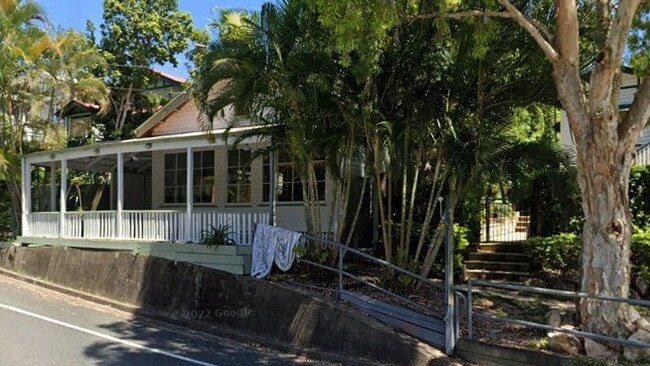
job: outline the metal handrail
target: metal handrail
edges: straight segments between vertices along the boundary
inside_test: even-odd
[[[387,295],[391,296],[404,302],[412,306],[429,313],[429,315],[442,320],[442,318],[433,314],[431,309],[425,307],[407,298],[392,292],[377,285],[367,281],[359,277],[344,270],[340,270],[336,268],[325,265],[312,261],[300,258],[296,258],[296,261],[305,263],[323,269],[333,272],[361,283],[381,292]],[[342,282],[339,286],[338,291],[342,293]]]
[[[561,328],[538,323],[504,317],[497,317],[476,313],[475,316],[480,318],[503,322],[517,324],[539,329],[556,331],[589,338],[618,343],[621,344],[636,346],[644,348],[650,348],[650,343],[646,343],[638,341],[619,338],[612,337],[589,332],[580,331],[566,328]]]
[[[502,283],[494,283],[489,281],[479,280],[470,280],[475,285],[520,291],[527,291],[549,295],[556,295],[574,298],[583,298],[626,303],[648,307],[650,307],[650,301],[639,299],[629,299],[613,297],[591,295],[583,292],[576,292],[563,290],[559,290],[522,285]],[[463,290],[462,286],[456,286],[456,289]]]
[[[650,301],[635,299],[628,299],[613,297],[591,295],[583,292],[575,292],[522,285],[499,283],[481,280],[474,280],[468,279],[466,287],[462,286],[455,286],[455,291],[460,292],[465,292],[467,297],[468,336],[469,340],[473,338],[473,317],[508,323],[521,325],[533,328],[566,333],[578,336],[621,344],[635,346],[645,348],[650,348],[650,343],[633,340],[619,338],[588,332],[558,327],[522,320],[505,317],[498,317],[479,313],[473,314],[472,307],[472,299],[473,285],[521,291],[526,291],[549,295],[557,295],[576,299],[581,298],[585,298],[604,301],[609,301],[632,304],[646,307],[650,307]]]
[[[312,236],[303,233],[301,237],[316,241],[319,241],[328,245],[334,246],[340,249],[343,249],[344,252],[350,252],[354,254],[358,255],[364,258],[375,262],[396,271],[409,276],[422,282],[424,282],[436,287],[443,288],[445,287],[441,282],[443,281],[427,278],[413,272],[392,264],[388,262],[370,255],[358,250],[336,242],[326,239],[316,238]]]

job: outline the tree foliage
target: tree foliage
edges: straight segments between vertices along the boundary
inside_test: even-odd
[[[72,99],[78,99],[89,103],[106,102],[108,92],[103,80],[92,72],[104,66],[105,62],[98,50],[81,34],[71,31],[52,31],[53,27],[49,28],[43,10],[36,2],[28,1],[9,0],[0,2],[0,145],[1,149],[0,166],[6,182],[11,203],[12,228],[15,234],[19,230],[21,173],[20,159],[24,153],[36,150],[62,147],[66,138],[61,124],[56,115],[60,108]]]
[[[442,29],[437,24],[413,22],[387,28],[380,42],[370,44],[363,42],[366,52],[356,49],[359,43],[346,50],[339,42],[339,30],[326,27],[322,20],[327,14],[309,1],[287,1],[263,9],[262,13],[222,12],[218,26],[220,37],[211,43],[197,73],[194,89],[195,99],[206,116],[206,129],[211,129],[210,120],[232,109],[235,114],[233,125],[242,120],[254,120],[266,126],[262,133],[272,136],[275,148],[288,151],[304,182],[311,181],[308,161],[315,155],[325,155],[329,171],[335,181],[334,201],[340,196],[337,238],[350,238],[351,227],[341,229],[345,213],[355,218],[360,207],[349,200],[354,182],[361,183],[361,198],[367,182],[372,182],[374,196],[363,199],[377,201],[383,254],[388,260],[429,274],[443,239],[444,227],[437,216],[440,194],[451,193],[453,206],[471,192],[482,191],[484,184],[512,178],[515,168],[559,164],[564,158],[562,151],[551,143],[539,143],[528,134],[528,142],[511,132],[518,111],[534,102],[540,105],[556,102],[554,90],[547,82],[548,65],[544,63],[543,54],[526,42],[525,34],[510,24],[495,25],[493,31],[499,35],[485,40],[481,58],[474,53],[476,23],[462,24]],[[364,161],[364,171],[355,179],[351,174],[352,158]],[[306,209],[308,221],[319,222],[318,212]],[[305,201],[310,202],[309,186],[304,188]],[[363,18],[363,11],[359,26],[370,27]],[[455,38],[443,37],[449,32],[455,32]],[[505,169],[507,160],[516,163]],[[372,53],[371,57],[362,56],[364,52]]]
[[[629,59],[642,77],[648,74],[648,19],[650,13],[646,2],[634,1],[608,2],[578,2],[574,0],[540,1],[519,1],[499,0],[486,2],[468,1],[416,2],[390,0],[370,3],[366,0],[324,1],[313,0],[313,4],[325,14],[320,20],[338,36],[337,49],[345,54],[360,53],[363,60],[375,60],[378,48],[358,46],[380,42],[393,30],[415,21],[426,21],[438,25],[441,31],[451,28],[449,19],[474,25],[476,45],[474,55],[484,57],[484,48],[495,34],[495,24],[505,21],[518,27],[548,62],[546,75],[552,77],[576,143],[577,178],[581,191],[585,219],[583,233],[582,290],[594,295],[627,297],[629,291],[631,220],[628,204],[627,183],[636,143],[650,116],[650,78],[646,77],[641,83],[629,111],[622,116],[618,110],[622,63],[627,49]],[[605,304],[585,298],[580,306],[584,329],[610,335],[625,335],[633,331],[634,309],[622,304]],[[366,12],[371,31],[354,33]]]
[[[170,64],[177,67],[179,55],[184,53],[191,60],[200,55],[199,51],[189,49],[192,42],[204,42],[208,35],[196,28],[189,12],[178,10],[178,0],[104,0],[103,23],[99,26],[101,38],[97,41],[110,66],[108,76],[112,91],[113,110],[108,121],[114,120],[112,135],[116,137],[129,135],[130,130],[136,125],[139,120],[125,126],[133,110],[150,109],[155,106],[147,105],[147,100],[141,92],[155,76],[150,69],[153,65]],[[91,22],[88,27],[93,39],[95,27]]]

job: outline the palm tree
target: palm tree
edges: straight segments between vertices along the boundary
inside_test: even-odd
[[[318,156],[324,156],[329,161],[344,157],[349,160],[350,155],[342,151],[355,145],[342,137],[346,127],[340,110],[333,100],[332,90],[336,90],[338,66],[325,51],[325,40],[319,27],[316,14],[312,12],[303,0],[280,2],[276,5],[265,5],[261,14],[232,11],[224,11],[217,26],[221,37],[210,44],[199,68],[194,86],[194,97],[200,109],[205,115],[204,128],[210,131],[212,119],[227,108],[232,108],[237,116],[232,122],[233,126],[241,119],[252,120],[266,127],[251,134],[268,136],[272,142],[270,149],[287,153],[302,182],[302,194],[309,232],[315,235],[322,231],[319,198],[321,194],[312,160]],[[351,170],[338,164],[328,164],[332,177],[349,177]],[[340,192],[349,199],[350,179],[342,178]],[[347,202],[344,198],[339,211],[342,216],[347,213]],[[338,238],[344,236],[340,225]],[[339,216],[339,222],[347,222]]]
[[[14,232],[19,228],[20,204],[20,157],[23,151],[25,128],[25,123],[30,110],[34,90],[31,87],[29,74],[37,61],[49,45],[49,37],[36,23],[44,21],[43,10],[33,1],[3,0],[0,4],[0,73],[0,144],[2,148],[2,166],[11,197],[12,216]]]
[[[35,77],[40,78],[48,91],[42,101],[47,105],[46,121],[50,123],[54,122],[54,115],[57,110],[61,110],[69,101],[77,99],[85,102],[98,104],[102,107],[101,113],[109,108],[109,90],[102,77],[96,75],[96,71],[106,69],[106,62],[100,51],[90,41],[86,36],[74,31],[67,31],[55,35],[50,42],[50,46],[45,54]]]

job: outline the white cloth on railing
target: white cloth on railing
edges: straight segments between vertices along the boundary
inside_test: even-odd
[[[287,271],[291,266],[295,258],[294,249],[302,234],[284,229],[268,225],[257,223],[255,233],[253,240],[253,249],[251,273],[251,277],[262,278],[267,276],[270,272],[274,262],[282,271]]]

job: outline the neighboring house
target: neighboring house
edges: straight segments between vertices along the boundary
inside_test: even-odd
[[[630,108],[641,81],[639,77],[635,76],[632,69],[624,66],[622,74],[622,80],[620,89],[619,104],[620,111],[624,113]],[[646,126],[639,140],[636,145],[636,155],[635,164],[640,165],[650,165],[650,126]],[[574,153],[576,150],[574,137],[570,129],[566,113],[562,113],[561,126],[561,132],[560,141],[562,145]]]
[[[65,238],[66,242],[89,239],[102,239],[175,242],[201,240],[202,231],[212,226],[230,226],[237,244],[251,244],[255,223],[271,223],[296,231],[305,231],[306,227],[301,183],[290,162],[280,153],[276,159],[260,158],[248,163],[253,150],[268,146],[268,142],[258,138],[248,138],[234,150],[232,143],[237,135],[258,127],[249,123],[232,129],[229,133],[229,141],[224,141],[223,135],[228,125],[229,113],[213,122],[212,139],[198,126],[199,112],[188,93],[180,93],[134,131],[137,138],[123,141],[99,143],[93,145],[27,154],[23,160],[23,238]],[[112,176],[110,210],[94,212],[66,212],[66,201],[68,186],[67,173],[69,169],[98,172],[110,172]],[[45,167],[52,170],[49,207],[43,212],[32,212],[30,171],[32,167]],[[318,184],[322,193],[322,230],[327,232],[331,201],[332,181],[326,173],[324,161],[315,161],[316,174],[321,180]],[[274,183],[278,195],[271,194]],[[271,182],[270,177],[276,175],[276,183]],[[56,179],[57,171],[61,171],[60,180]]]
[[[63,121],[68,135],[68,147],[74,147],[83,145],[89,140],[93,142],[102,141],[104,137],[102,131],[93,123],[97,114],[100,110],[101,106],[76,100],[72,100],[64,106],[58,114]],[[151,69],[151,71],[154,76],[149,84],[146,86],[144,94],[155,94],[163,100],[169,101],[181,92],[186,79],[157,70]]]
[[[103,137],[102,131],[96,128],[93,122],[96,115],[101,109],[100,105],[84,102],[76,99],[67,103],[58,114],[63,119],[68,139],[68,147],[80,146],[89,138],[94,141],[101,141]]]

